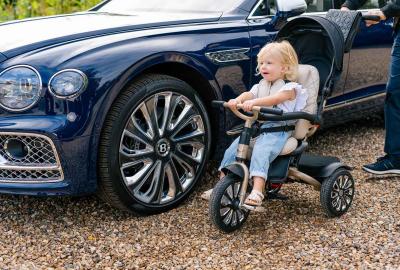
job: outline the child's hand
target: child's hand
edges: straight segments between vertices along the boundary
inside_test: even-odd
[[[248,100],[244,102],[243,105],[243,109],[248,112],[251,112],[253,108],[254,105],[255,107],[255,101],[253,100]]]
[[[238,100],[234,99],[230,99],[228,102],[228,106],[232,111],[232,109],[236,109],[237,105],[238,104],[239,104]]]

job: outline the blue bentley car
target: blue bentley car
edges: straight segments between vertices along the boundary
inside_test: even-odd
[[[97,192],[105,201],[118,208],[134,212],[149,213],[164,211],[177,205],[190,194],[201,177],[209,158],[219,158],[228,141],[224,132],[234,124],[234,118],[211,107],[211,100],[227,100],[247,90],[260,79],[256,74],[256,56],[262,46],[273,40],[280,27],[291,17],[305,12],[323,16],[328,9],[340,7],[340,0],[320,0],[308,1],[308,11],[298,8],[292,0],[207,0],[167,1],[155,0],[141,1],[109,0],[101,3],[88,12],[7,22],[0,25],[0,193],[36,195],[79,195]],[[394,21],[389,20],[369,28],[362,26],[355,40],[353,49],[344,56],[342,76],[326,105],[325,123],[330,124],[382,110],[391,43],[391,27]],[[365,9],[379,8],[381,1],[370,0]]]

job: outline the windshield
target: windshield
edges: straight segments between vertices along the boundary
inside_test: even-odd
[[[239,5],[243,0],[172,0],[145,0],[147,1],[139,0],[132,0],[128,1],[124,0],[113,0],[100,8],[99,11],[112,13],[127,14],[132,14],[143,11],[148,12],[223,12],[229,10],[231,10]]]

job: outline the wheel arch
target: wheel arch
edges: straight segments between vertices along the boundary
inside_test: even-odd
[[[214,77],[207,67],[198,61],[185,55],[169,53],[170,54],[159,54],[151,56],[137,63],[127,70],[120,77],[119,81],[114,84],[102,102],[101,108],[104,108],[103,113],[98,114],[95,125],[96,133],[91,143],[93,151],[90,158],[94,162],[93,166],[95,175],[98,179],[97,165],[98,151],[102,130],[106,120],[108,111],[111,109],[113,104],[120,94],[131,84],[137,81],[144,76],[151,74],[156,74],[167,75],[174,77],[183,81],[190,85],[197,93],[202,100],[207,111],[210,117],[211,131],[211,151],[210,156],[213,155],[219,140],[219,131],[223,130],[224,126],[224,115],[220,114],[216,115],[211,113],[215,110],[211,106],[211,100],[217,99],[221,100],[222,96],[219,86]]]
[[[215,99],[222,100],[222,93],[216,80],[209,68],[199,61],[185,54],[172,53],[162,53],[149,56],[139,61],[133,65],[122,74],[119,77],[118,81],[114,83],[110,90],[103,100],[99,107],[105,109],[97,115],[95,122],[95,132],[92,134],[97,134],[96,139],[92,144],[98,146],[101,132],[107,116],[107,113],[111,108],[114,102],[123,91],[131,84],[138,80],[142,77],[151,74],[168,75],[179,79],[189,84],[201,98],[210,116],[213,111],[211,105],[211,101]],[[212,143],[211,148],[213,153],[219,137],[219,131],[223,130],[225,120],[223,114],[214,114],[210,119],[212,130],[217,132],[212,132]],[[97,160],[97,152],[96,155],[92,156],[92,160]]]

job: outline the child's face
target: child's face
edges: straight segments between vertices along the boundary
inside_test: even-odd
[[[265,80],[273,82],[279,79],[283,79],[284,77],[286,68],[285,67],[282,63],[280,59],[276,56],[267,54],[261,59],[259,71],[262,76]]]

